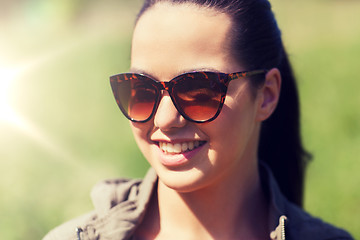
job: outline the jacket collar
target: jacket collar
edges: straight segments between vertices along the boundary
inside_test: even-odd
[[[259,170],[263,189],[268,199],[269,205],[269,213],[268,226],[270,234],[270,238],[274,240],[285,240],[285,225],[287,221],[287,217],[285,216],[287,203],[287,200],[281,192],[279,187],[273,174],[267,164],[261,161],[259,165]]]
[[[92,221],[84,227],[77,229],[78,235],[78,240],[97,240],[130,239],[136,228],[143,218],[153,192],[157,183],[157,176],[154,170],[150,168],[143,180],[115,180],[111,181],[107,184],[100,184],[94,187],[91,195],[97,214],[97,218]]]

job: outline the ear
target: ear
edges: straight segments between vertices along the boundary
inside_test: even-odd
[[[276,68],[274,68],[267,72],[265,82],[263,86],[258,90],[257,99],[258,103],[258,107],[256,119],[258,121],[263,121],[270,117],[271,115],[275,110],[279,100],[280,95],[281,83],[281,76],[280,71]]]

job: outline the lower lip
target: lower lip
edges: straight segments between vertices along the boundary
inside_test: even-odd
[[[204,145],[202,145],[190,151],[185,152],[180,154],[168,154],[163,151],[158,147],[159,153],[160,162],[165,166],[168,167],[177,167],[182,166],[188,163],[195,154],[199,152]]]

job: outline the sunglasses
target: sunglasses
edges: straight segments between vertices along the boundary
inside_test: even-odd
[[[186,120],[197,123],[203,123],[212,121],[219,115],[224,103],[228,86],[230,81],[260,74],[265,74],[267,70],[257,70],[253,71],[247,71],[227,74],[215,72],[195,72],[185,73],[178,76],[167,82],[161,82],[143,74],[133,73],[124,73],[115,75],[110,77],[110,82],[114,96],[118,105],[125,117],[134,122],[146,122],[153,118],[161,99],[163,89],[168,92],[176,109]]]

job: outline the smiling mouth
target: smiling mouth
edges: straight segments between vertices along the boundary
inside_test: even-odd
[[[190,141],[188,142],[173,143],[165,142],[158,142],[159,148],[164,152],[170,154],[179,154],[191,151],[199,147],[200,147],[206,143],[206,141]]]

